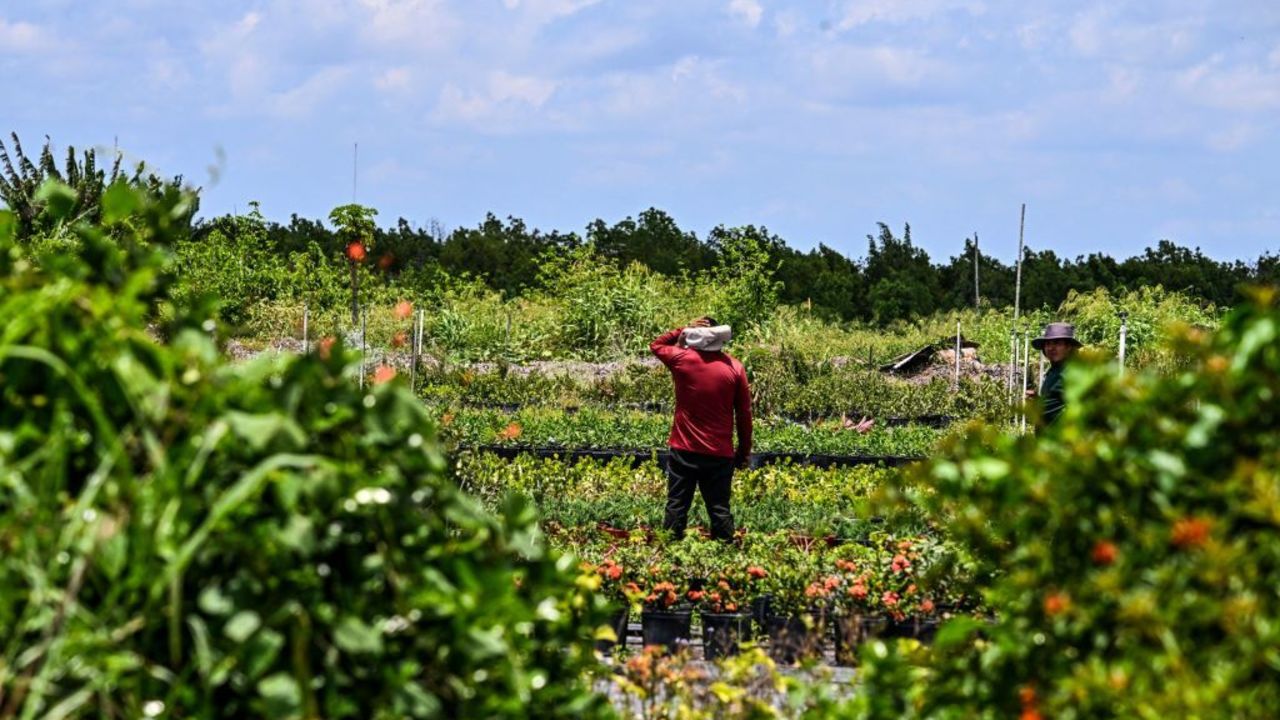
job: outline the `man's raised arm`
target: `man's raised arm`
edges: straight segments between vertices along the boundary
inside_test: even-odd
[[[677,328],[661,335],[650,344],[650,350],[656,356],[666,365],[670,365],[681,349],[676,344],[679,338],[683,328]]]

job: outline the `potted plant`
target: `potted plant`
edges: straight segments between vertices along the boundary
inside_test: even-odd
[[[771,595],[769,610],[766,621],[770,655],[779,662],[791,663],[819,652],[826,626],[830,596],[839,585],[839,578],[830,575],[819,577],[814,559],[808,554],[788,547],[781,555],[764,585]]]
[[[645,583],[637,583],[636,595],[641,605],[642,638],[644,646],[659,645],[670,650],[689,643],[691,639],[692,619],[692,609],[688,595],[689,591],[685,579],[668,563],[656,563],[648,568],[644,576]]]
[[[703,627],[703,646],[706,659],[713,660],[723,656],[738,654],[740,642],[750,638],[752,615],[749,611],[749,601],[756,595],[759,582],[768,577],[768,572],[757,564],[744,567],[740,564],[727,566],[715,574],[705,589],[692,598],[700,603],[698,607]]]

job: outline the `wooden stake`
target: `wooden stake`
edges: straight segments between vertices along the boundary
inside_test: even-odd
[[[303,333],[302,347],[303,353],[307,352],[308,348],[309,334],[308,336],[309,326],[309,306],[304,303],[304,309],[303,326],[302,335]]]
[[[958,391],[960,375],[960,359],[962,350],[961,343],[961,324],[958,320],[957,325],[955,348],[954,389]]]
[[[1026,396],[1029,366],[1029,351],[1030,333],[1024,333],[1023,363],[1022,384],[1022,406],[1021,425],[1020,432],[1025,434],[1026,430]]]

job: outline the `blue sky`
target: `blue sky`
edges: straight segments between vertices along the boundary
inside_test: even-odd
[[[2,131],[16,130],[32,152],[47,133],[58,146],[119,146],[133,157],[202,185],[204,215],[230,212],[258,199],[268,217],[319,216],[352,199],[352,145],[359,142],[359,202],[377,207],[384,225],[401,215],[417,225],[475,226],[487,212],[520,217],[533,227],[579,232],[596,217],[612,222],[655,205],[701,236],[716,224],[763,224],[798,248],[827,245],[860,258],[877,221],[912,225],[914,239],[938,261],[955,254],[976,230],[986,251],[1014,258],[1020,202],[1027,203],[1027,243],[1068,256],[1098,252],[1127,257],[1164,237],[1226,259],[1280,251],[1280,5],[1276,0],[1173,0],[1044,2],[1001,0],[229,0],[0,0],[0,70],[5,78]]]

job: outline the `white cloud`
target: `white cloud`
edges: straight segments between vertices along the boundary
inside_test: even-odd
[[[602,0],[504,0],[504,5],[510,10],[522,12],[540,22],[545,22],[573,15],[589,7],[597,4]]]
[[[876,22],[899,23],[914,21],[928,21],[937,15],[955,11],[962,11],[975,15],[982,15],[986,9],[985,4],[979,0],[854,0],[847,4],[844,14],[836,26],[841,31]]]
[[[929,80],[944,80],[950,75],[950,69],[946,64],[932,59],[913,49],[885,45],[868,47],[848,45],[829,45],[812,53],[810,60],[820,91],[839,91],[852,86],[891,86],[912,88],[924,86]]]
[[[504,71],[490,73],[482,90],[467,92],[453,83],[447,83],[441,91],[434,113],[436,119],[447,122],[459,122],[479,125],[489,129],[501,129],[511,126],[517,118],[526,116],[530,111],[542,108],[555,92],[557,85],[554,81],[538,77],[512,74]]]
[[[1190,100],[1194,102],[1228,110],[1248,112],[1264,111],[1280,108],[1280,70],[1269,71],[1256,65],[1227,65],[1222,55],[1215,55],[1209,59],[1183,72],[1178,79],[1178,84]]]
[[[328,67],[317,72],[298,85],[286,91],[273,95],[270,102],[270,110],[275,114],[287,117],[303,117],[311,114],[318,105],[336,95],[351,75],[350,69],[343,67]]]
[[[28,53],[38,51],[47,45],[48,40],[46,32],[40,27],[34,24],[22,21],[10,22],[0,17],[0,54]]]
[[[365,11],[362,17],[353,19],[361,29],[363,36],[376,46],[388,44],[433,48],[449,44],[461,27],[444,0],[359,0],[359,5]]]
[[[1220,152],[1232,152],[1240,149],[1250,144],[1259,137],[1260,133],[1256,127],[1246,124],[1238,124],[1226,129],[1211,133],[1207,141],[1209,147]]]
[[[763,6],[756,0],[730,0],[728,7],[728,12],[735,17],[743,21],[751,27],[755,28],[760,24],[763,14]]]
[[[499,102],[512,101],[519,101],[535,107],[542,107],[555,91],[556,83],[550,80],[529,76],[514,75],[503,71],[491,73],[489,80],[489,94],[491,98]]]
[[[792,36],[799,28],[801,21],[799,14],[794,11],[789,10],[774,14],[774,24],[777,35],[784,38]]]
[[[741,86],[726,80],[722,71],[723,63],[719,61],[709,61],[696,56],[686,56],[679,59],[671,69],[671,80],[678,85],[688,85],[698,88],[698,95],[706,95],[719,100],[743,101],[746,97],[746,90]]]
[[[402,66],[387,69],[374,79],[374,85],[378,90],[389,93],[403,92],[411,88],[412,74],[409,68]]]

